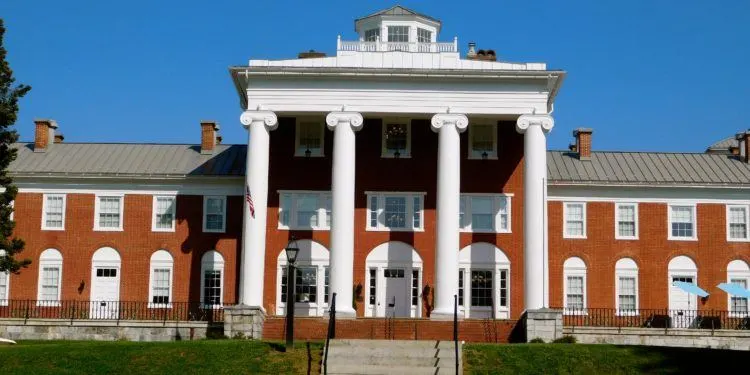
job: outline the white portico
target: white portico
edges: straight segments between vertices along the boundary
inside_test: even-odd
[[[277,117],[323,117],[333,138],[330,238],[330,293],[337,293],[337,313],[343,316],[354,316],[353,303],[355,227],[356,158],[355,139],[366,118],[410,118],[429,119],[438,140],[438,149],[433,151],[438,173],[436,185],[435,267],[432,317],[439,319],[452,316],[459,283],[460,150],[460,133],[472,128],[472,121],[517,120],[517,131],[524,134],[525,171],[523,209],[524,221],[525,309],[536,309],[547,305],[547,280],[544,200],[546,169],[546,135],[554,125],[551,116],[554,98],[564,76],[564,72],[547,70],[544,63],[515,63],[461,59],[456,38],[449,42],[438,42],[441,22],[401,7],[396,7],[356,20],[357,39],[350,42],[338,38],[336,56],[283,60],[251,60],[247,66],[231,67],[231,73],[246,111],[242,115],[242,123],[249,129],[247,186],[254,204],[254,216],[247,206],[244,213],[244,231],[240,279],[240,304],[263,307],[263,289],[267,223],[269,133],[277,124]]]

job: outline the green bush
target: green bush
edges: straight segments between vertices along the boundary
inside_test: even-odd
[[[538,338],[535,338],[529,341],[529,343],[545,343],[545,342],[542,338],[536,337]]]
[[[576,338],[573,336],[566,335],[554,340],[553,339],[553,343],[560,343],[573,344],[577,342]]]

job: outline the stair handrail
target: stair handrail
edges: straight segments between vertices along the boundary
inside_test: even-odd
[[[453,329],[453,335],[455,355],[455,365],[456,375],[459,375],[459,360],[458,337],[458,296],[454,293],[454,306]]]
[[[336,300],[336,293],[333,293],[329,310],[329,317],[328,330],[325,343],[325,349],[323,363],[323,367],[324,375],[328,374],[327,373],[328,367],[328,363],[327,363],[329,347],[330,339],[334,339],[335,337],[336,310],[335,306]]]

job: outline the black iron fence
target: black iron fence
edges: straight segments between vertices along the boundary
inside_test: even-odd
[[[563,326],[582,327],[629,327],[652,328],[678,328],[750,330],[750,314],[746,312],[735,312],[716,310],[681,310],[659,309],[641,309],[627,310],[608,308],[560,308],[563,312]]]
[[[152,303],[141,301],[72,301],[68,300],[60,301],[28,300],[0,300],[0,318],[47,319],[58,319],[79,320],[83,319],[102,320],[137,320],[160,321],[192,321],[223,322],[223,310],[221,306],[209,305],[197,302]]]

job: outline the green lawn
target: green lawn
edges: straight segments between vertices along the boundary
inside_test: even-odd
[[[467,374],[645,374],[675,374],[705,372],[711,373],[717,370],[733,368],[742,369],[740,373],[747,373],[747,367],[750,362],[750,352],[724,350],[629,346],[566,344],[513,344],[503,345],[481,344],[466,344],[464,348],[465,368]]]
[[[22,342],[13,346],[6,345],[0,346],[0,374],[21,374],[25,375],[48,374],[193,374],[308,374],[319,374],[322,344],[312,342],[308,348],[305,342],[298,342],[293,352],[284,353],[282,344],[244,340],[203,340],[159,343],[119,342],[72,342],[68,341]]]

